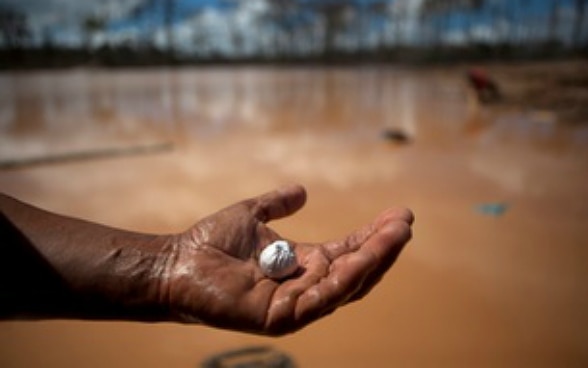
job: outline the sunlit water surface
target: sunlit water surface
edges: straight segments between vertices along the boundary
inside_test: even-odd
[[[340,68],[238,68],[111,70],[75,70],[71,71],[0,74],[0,190],[50,210],[133,230],[153,232],[178,232],[202,217],[236,201],[290,182],[299,182],[307,186],[310,201],[299,214],[272,225],[285,236],[303,241],[320,241],[343,236],[391,205],[405,205],[416,212],[414,238],[389,274],[369,296],[294,335],[276,340],[192,326],[73,322],[7,322],[0,325],[0,365],[5,367],[54,366],[194,367],[210,355],[228,349],[266,343],[288,353],[303,367],[387,367],[391,366],[512,367],[587,366],[588,286],[588,232],[588,124],[567,125],[548,112],[489,109],[474,105],[457,70],[429,70],[376,67]],[[402,143],[385,138],[391,130],[409,138]]]

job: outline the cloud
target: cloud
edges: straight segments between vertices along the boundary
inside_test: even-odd
[[[142,0],[0,0],[0,4],[18,10],[27,15],[27,19],[33,32],[40,32],[47,28],[61,28],[77,27],[84,18],[91,15],[103,15],[112,18],[121,17],[140,2]]]

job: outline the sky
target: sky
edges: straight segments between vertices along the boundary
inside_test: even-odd
[[[128,17],[131,12],[142,0],[0,0],[0,3],[19,10],[26,14],[30,28],[37,41],[41,43],[42,33],[50,32],[61,43],[74,45],[84,40],[81,30],[82,20],[92,15],[107,16],[110,20],[107,32],[97,36],[95,41],[100,43],[106,40],[117,41],[127,38],[140,37],[148,30],[160,46],[164,43],[163,30],[153,30],[153,23],[162,17],[161,6],[156,6],[136,17]],[[268,9],[267,0],[232,1],[238,5],[231,12],[225,11],[230,0],[176,0],[176,10],[179,15],[175,27],[179,44],[188,43],[188,36],[193,38],[193,34],[188,35],[188,29],[194,29],[196,21],[199,27],[207,29],[208,33],[215,35],[219,38],[228,37],[221,35],[226,32],[227,22],[242,32],[246,44],[252,37],[263,43],[264,36],[256,33],[253,23]],[[406,11],[405,27],[410,28],[423,0],[397,0]],[[369,3],[374,0],[355,0],[360,3]],[[193,15],[190,20],[188,15]]]
[[[91,39],[95,47],[107,43],[123,42],[127,40],[146,39],[152,40],[158,47],[164,47],[167,39],[163,28],[161,0],[153,0],[154,6],[149,6],[140,12],[132,12],[143,0],[0,0],[0,4],[20,10],[27,16],[34,42],[40,43],[44,34],[50,33],[55,42],[75,46],[87,39],[81,27],[82,21],[90,16],[100,16],[109,19],[107,27],[102,31],[94,33]],[[238,52],[248,54],[271,46],[270,34],[276,30],[261,26],[259,21],[267,13],[269,0],[232,1],[228,0],[175,0],[174,36],[177,47],[187,52],[219,52],[227,54]],[[404,43],[418,42],[416,29],[423,0],[390,0],[387,9],[387,15],[396,17],[397,21],[393,24],[389,21],[390,17],[378,19],[374,17],[361,40],[350,32],[342,35],[338,41],[340,46],[352,48],[360,42],[377,42],[378,34],[393,34]],[[490,9],[485,15],[476,15],[474,26],[466,31],[466,27],[472,23],[471,15],[465,13],[452,15],[451,22],[444,22],[443,36],[446,41],[455,43],[464,42],[467,36],[473,34],[482,39],[492,40],[498,37],[497,32],[513,32],[523,26],[506,19],[490,19],[492,15]],[[548,12],[554,0],[486,0],[491,3],[522,7],[524,13],[545,24],[548,20]],[[560,34],[569,33],[569,28],[575,15],[571,6],[573,0],[559,0]],[[312,36],[320,36],[324,21],[315,19],[305,32]],[[239,51],[234,49],[236,34],[240,39]],[[354,0],[364,5],[374,0]],[[306,42],[304,47],[312,48],[312,42]],[[503,22],[503,27],[497,27],[495,22]],[[208,43],[194,41],[206,38]]]

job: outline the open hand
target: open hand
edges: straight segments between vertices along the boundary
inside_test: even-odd
[[[301,243],[288,239],[295,252],[299,265],[298,271],[289,278],[278,281],[265,277],[256,261],[262,249],[272,242],[282,238],[266,225],[270,221],[291,215],[304,205],[306,198],[305,189],[300,186],[289,186],[230,206],[200,221],[177,238],[170,250],[168,267],[162,284],[166,300],[172,313],[172,319],[183,322],[194,322],[221,328],[271,335],[280,335],[293,332],[345,304],[359,299],[366,295],[392,265],[411,235],[412,213],[405,209],[389,209],[380,214],[373,222],[354,232],[342,240],[316,244]]]

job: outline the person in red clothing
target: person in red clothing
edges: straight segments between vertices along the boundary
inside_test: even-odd
[[[479,102],[484,103],[488,103],[495,102],[501,99],[501,95],[500,90],[497,84],[489,75],[484,69],[478,68],[472,68],[467,71],[467,78],[470,86],[474,91]]]

